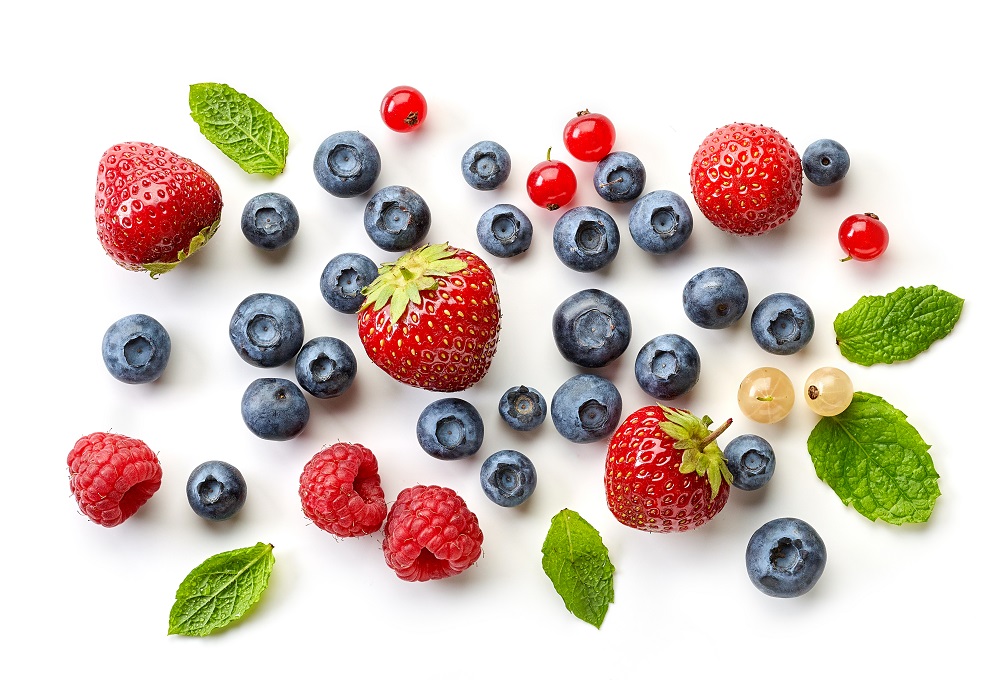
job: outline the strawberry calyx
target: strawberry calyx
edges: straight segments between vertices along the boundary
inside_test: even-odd
[[[170,271],[208,242],[216,232],[221,222],[221,215],[220,218],[202,229],[192,238],[186,250],[184,249],[178,252],[175,260],[169,261],[160,261],[145,263],[142,266],[149,274],[151,278],[156,279],[162,274]]]
[[[453,255],[459,251],[446,243],[426,245],[411,251],[399,257],[395,262],[382,264],[379,268],[377,277],[369,285],[362,289],[365,299],[360,309],[364,309],[370,306],[376,311],[390,303],[390,318],[392,323],[397,322],[410,302],[420,304],[422,292],[437,289],[438,279],[464,270],[467,266],[465,261]]]
[[[712,499],[716,497],[723,482],[731,485],[733,477],[726,464],[724,455],[716,440],[734,422],[731,418],[714,430],[709,430],[712,420],[707,416],[700,418],[687,411],[659,405],[664,415],[664,420],[659,423],[661,430],[672,439],[674,448],[683,451],[681,462],[678,471],[683,474],[694,473],[700,476],[707,476],[712,491],[711,495]]]

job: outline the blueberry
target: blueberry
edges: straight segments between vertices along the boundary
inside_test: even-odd
[[[456,460],[474,455],[481,447],[484,437],[484,423],[480,414],[473,404],[458,397],[445,397],[432,402],[425,407],[418,418],[416,429],[418,442],[422,449],[430,455],[441,460]]]
[[[773,597],[788,598],[800,596],[812,589],[824,571],[827,559],[827,552],[824,542],[813,527],[801,519],[786,517],[769,521],[755,531],[748,543],[746,551],[746,567],[750,579],[761,592]]]
[[[248,296],[238,305],[230,321],[229,330],[231,342],[241,358],[252,365],[267,368],[279,366],[293,358],[300,349],[304,340],[303,319],[297,306],[285,296],[269,293],[256,293]]]
[[[493,502],[503,507],[514,507],[522,504],[530,497],[536,488],[537,480],[536,470],[530,459],[522,453],[514,450],[500,450],[490,455],[483,463],[480,473],[481,485],[487,497]]]
[[[621,394],[610,380],[594,374],[578,374],[565,381],[554,393],[551,406],[551,415],[554,426],[561,435],[572,442],[583,443],[596,441],[610,436],[617,427],[621,417],[623,404]]]
[[[325,139],[317,150],[313,163],[314,174],[319,184],[328,192],[335,196],[345,198],[359,195],[368,191],[374,184],[380,174],[381,166],[380,154],[371,140],[360,132],[352,131],[344,131],[332,135]]]
[[[601,269],[614,260],[618,253],[620,242],[619,230],[616,222],[610,214],[595,207],[587,206],[577,206],[563,213],[556,222],[553,229],[553,243],[556,254],[565,265],[574,270],[584,272],[591,272]]]
[[[644,251],[659,254],[675,251],[687,242],[693,230],[693,218],[690,208],[682,197],[674,192],[666,190],[656,190],[643,195],[631,208],[628,219],[629,230],[634,242]]]
[[[624,304],[614,296],[600,289],[585,289],[571,295],[558,306],[553,315],[552,326],[556,346],[565,359],[582,367],[591,368],[603,367],[623,354],[631,341],[632,327],[630,315]]]
[[[778,355],[788,355],[800,351],[812,338],[815,328],[815,319],[810,306],[798,296],[788,293],[774,293],[766,297],[758,303],[751,315],[751,329],[754,339],[761,348],[770,353]]]
[[[533,388],[521,385],[508,389],[501,397],[498,407],[502,419],[512,428],[519,431],[529,431],[534,429],[542,423],[547,415],[547,405],[543,396]]]
[[[323,270],[320,279],[320,290],[323,297],[332,308],[342,313],[355,314],[364,302],[365,297],[362,293],[363,288],[373,282],[378,274],[378,267],[373,260],[362,254],[348,252],[339,254],[330,260]]]
[[[395,252],[407,250],[413,247],[425,238],[429,231],[431,220],[430,210],[424,199],[415,191],[407,187],[399,185],[393,185],[382,188],[375,193],[366,205],[363,218],[365,230],[375,245],[384,250]]]
[[[724,453],[727,467],[733,476],[732,486],[743,490],[752,491],[762,488],[771,478],[775,468],[775,455],[772,447],[766,440],[759,436],[751,434],[746,434],[735,437],[725,448]]]
[[[801,158],[804,175],[809,181],[818,186],[828,186],[840,181],[846,176],[850,166],[850,157],[845,147],[836,141],[829,139],[820,139],[807,146]]]
[[[300,220],[296,207],[288,197],[279,193],[269,192],[255,196],[246,203],[241,218],[241,227],[244,235],[251,244],[266,250],[274,250],[287,245],[297,235]]]
[[[511,158],[507,150],[496,142],[490,141],[480,141],[469,148],[462,157],[462,175],[466,182],[476,190],[495,190],[508,179],[511,169]]]
[[[171,340],[165,328],[156,319],[144,314],[131,314],[116,321],[105,332],[102,343],[102,356],[108,371],[116,379],[127,384],[138,384],[147,383],[157,380],[165,370],[171,352]]]
[[[742,276],[732,269],[718,266],[705,269],[692,276],[684,286],[682,294],[682,306],[687,317],[697,326],[708,329],[719,329],[732,326],[743,316],[748,306],[749,295],[747,286]]]
[[[598,195],[610,202],[627,202],[640,196],[644,190],[646,179],[646,169],[638,157],[631,153],[622,151],[615,151],[610,153],[598,162],[594,173],[593,182]]]
[[[659,399],[672,399],[687,393],[699,380],[701,364],[700,356],[694,345],[684,337],[674,334],[664,334],[656,337],[645,344],[640,350],[635,360],[634,373],[640,388],[649,395]]]
[[[205,519],[217,521],[227,520],[237,514],[245,504],[247,489],[244,477],[236,467],[224,461],[212,460],[198,465],[191,473],[187,481],[186,491],[189,504],[196,514]]]
[[[484,212],[477,225],[477,236],[480,243],[485,250],[496,257],[511,257],[522,253],[528,249],[532,240],[533,230],[532,224],[526,214],[518,208],[509,204],[499,204]]]
[[[357,373],[357,361],[354,353],[346,343],[339,339],[327,336],[320,336],[306,342],[296,356],[295,365],[295,375],[300,386],[310,394],[316,397],[325,399],[340,396],[352,385]]]
[[[308,403],[303,393],[297,385],[286,378],[257,378],[249,384],[243,395],[241,405],[241,414],[246,425],[254,434],[263,439],[278,441],[288,440],[300,434],[308,422],[310,411]]]

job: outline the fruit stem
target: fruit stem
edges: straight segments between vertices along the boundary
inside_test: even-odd
[[[552,147],[549,147],[546,154],[546,161],[550,161],[551,159],[551,157]]]
[[[705,439],[701,441],[701,449],[702,449],[715,440],[732,425],[734,419],[729,418],[719,427],[708,435]]]

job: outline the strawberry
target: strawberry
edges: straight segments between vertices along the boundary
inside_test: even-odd
[[[604,478],[607,503],[613,515],[624,525],[652,532],[678,532],[697,528],[715,516],[728,502],[732,477],[716,439],[732,422],[731,418],[715,431],[709,432],[710,418],[700,419],[689,411],[650,404],[639,409],[626,418],[614,433],[609,443]]]
[[[201,166],[161,146],[142,142],[132,142],[114,145],[103,154],[98,168],[95,207],[98,238],[106,251],[121,267],[136,271],[148,271],[153,278],[171,269],[208,241],[218,228],[223,202],[218,184]]]
[[[742,236],[762,234],[784,223],[796,212],[801,199],[803,171],[800,157],[788,140],[774,129],[759,125],[734,123],[717,129],[706,137],[694,155],[690,172],[690,182],[696,204],[711,223],[724,231]]]
[[[453,392],[464,390],[477,382],[486,374],[496,350],[501,316],[495,278],[489,266],[475,253],[443,243],[423,246],[399,257],[395,262],[381,265],[377,278],[363,290],[366,297],[358,312],[358,332],[366,353],[373,362],[391,376],[403,383],[432,391]]]

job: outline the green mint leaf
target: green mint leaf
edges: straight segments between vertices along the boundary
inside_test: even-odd
[[[283,171],[288,150],[289,139],[284,129],[271,113],[252,98],[224,84],[212,83],[202,83],[190,85],[189,102],[192,118],[197,122],[203,135],[245,171],[252,174],[277,175]]]
[[[613,600],[613,578],[614,568],[609,558],[608,551],[596,529],[574,511],[565,508],[553,517],[550,528],[542,547],[542,567],[570,612],[582,620],[600,628],[610,604]]]
[[[956,324],[961,313],[964,300],[933,285],[918,287],[902,287],[886,296],[863,296],[853,307],[837,315],[834,321],[834,329],[839,348],[843,356],[850,361],[865,366],[881,363],[886,364],[908,360],[928,349],[932,343],[947,336]]]
[[[818,476],[832,488],[846,505],[852,505],[859,513],[873,521],[879,519],[894,525],[927,521],[939,496],[938,475],[928,452],[929,446],[908,422],[905,415],[880,397],[864,392],[855,392],[851,405],[839,415],[821,418],[807,439],[807,448]]]
[[[260,598],[267,586],[274,562],[273,545],[258,542],[255,546],[224,552],[210,557],[188,574],[178,587],[175,602],[170,611],[168,633],[190,636],[204,636],[227,626],[245,614]]]

